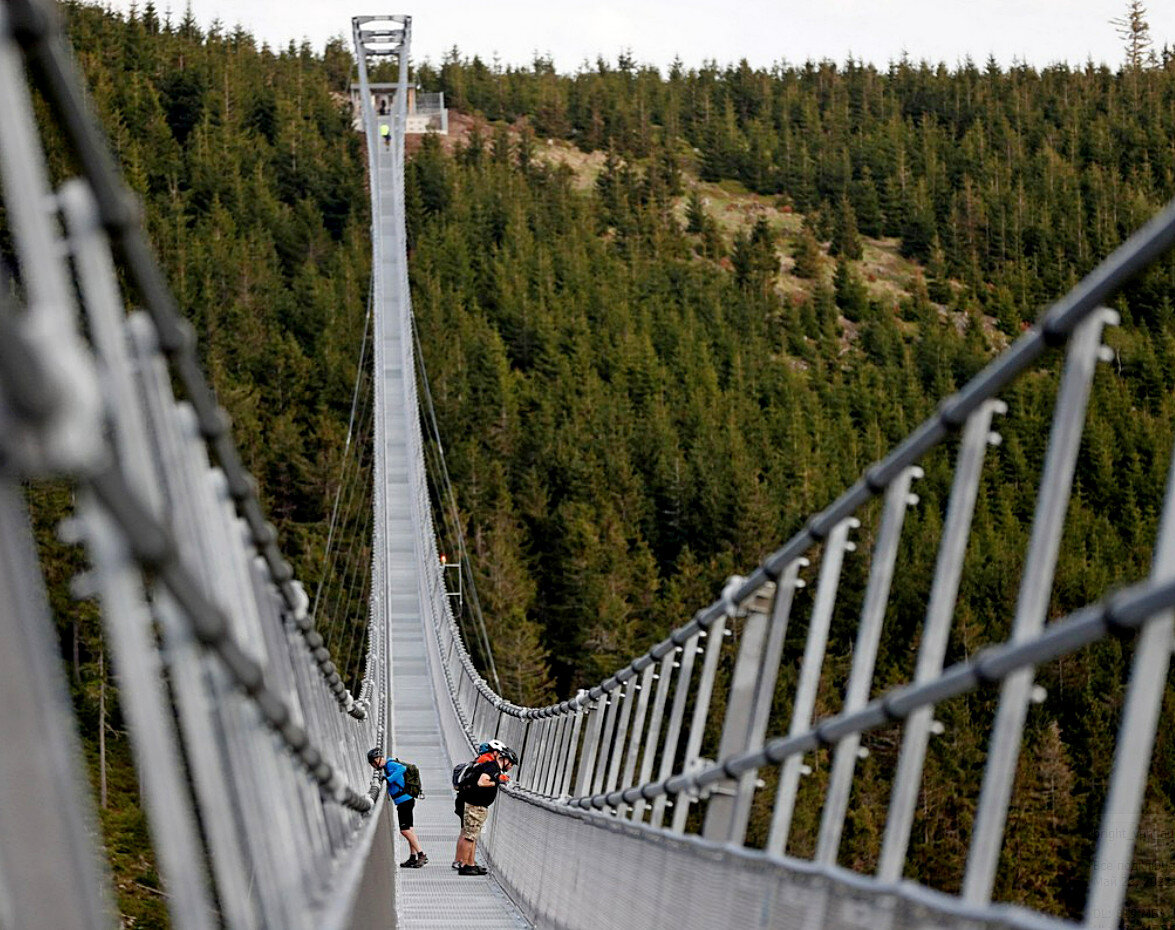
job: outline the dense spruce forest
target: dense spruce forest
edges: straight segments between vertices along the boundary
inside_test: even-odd
[[[466,117],[460,133],[415,144],[407,185],[415,310],[431,389],[497,665],[509,699],[540,704],[596,682],[712,600],[726,575],[750,568],[843,490],[1175,192],[1175,60],[1168,52],[1125,68],[864,62],[649,68],[628,57],[563,75],[547,59],[504,69],[454,51],[441,62],[417,64],[414,79]],[[365,162],[345,94],[354,64],[342,39],[324,49],[260,47],[247,33],[162,17],[151,3],[125,17],[73,2],[65,5],[72,41],[179,301],[197,327],[203,358],[299,577],[318,583],[361,339],[370,266]],[[1049,617],[1058,617],[1116,585],[1145,577],[1175,432],[1175,264],[1169,258],[1114,301],[1124,324],[1107,335],[1116,357],[1097,377]],[[1064,915],[1081,913],[1131,645],[1112,641],[1039,670],[1048,697],[1031,711],[997,895]],[[34,489],[63,648],[95,773],[110,770],[103,820],[123,914],[139,928],[167,924],[94,611],[64,593],[79,557],[52,540],[52,525],[70,506],[66,488]],[[955,662],[1009,631],[1060,361],[1057,356],[1007,393],[1002,446],[989,452],[948,659]],[[938,709],[946,730],[932,745],[907,874],[935,888],[958,889],[995,698],[984,691]],[[955,447],[930,455],[906,529],[874,692],[911,677]],[[1124,926],[1160,929],[1175,909],[1175,739],[1165,725],[1157,745]],[[841,863],[865,870],[875,865],[900,731],[869,738],[842,845]],[[840,708],[868,559],[848,559],[817,708],[822,715]],[[811,854],[828,758],[818,755],[802,792],[789,852]],[[783,669],[772,736],[783,731],[795,669]],[[876,523],[866,520],[856,542],[865,555]],[[57,177],[71,170],[60,150],[49,153]],[[1168,684],[1165,721],[1175,720],[1175,685]],[[802,650],[802,623],[788,649]]]
[[[454,50],[438,68],[418,68],[421,84],[442,89],[449,104],[498,124],[450,148],[428,139],[409,169],[415,306],[455,485],[469,520],[498,667],[525,702],[566,695],[600,680],[711,600],[725,575],[751,566],[833,498],[1175,193],[1175,60],[1167,53],[1150,68],[939,66],[900,60],[883,70],[859,62],[670,70],[668,76],[626,60],[562,76],[544,59],[529,68],[495,70]],[[1168,260],[1118,298],[1123,327],[1110,333],[1116,361],[1098,376],[1049,616],[1059,617],[1114,585],[1146,575],[1172,439],[1175,266]],[[1111,642],[1039,671],[1048,699],[1031,714],[998,894],[1061,914],[1080,913],[1121,703],[1124,648]],[[1060,360],[1056,360],[1008,393],[1009,412],[983,481],[949,659],[958,661],[1009,631]],[[946,728],[930,761],[909,874],[940,888],[958,888],[995,697],[987,692],[939,709]],[[941,523],[952,448],[931,456],[917,490],[927,505],[909,516],[874,691],[910,679]],[[1173,909],[1175,744],[1161,737],[1139,846],[1128,926],[1162,926]],[[866,870],[875,866],[899,732],[869,740],[840,861]],[[860,560],[849,560],[817,707],[835,713],[842,701],[865,579]],[[802,795],[790,851],[812,854],[828,760],[820,754]],[[604,156],[592,183],[550,151],[557,142]],[[707,202],[727,204],[729,193],[758,195],[744,225],[731,229]],[[874,281],[877,258],[892,251],[917,264],[899,281]],[[785,667],[773,733],[784,732],[796,670]],[[802,626],[790,646],[799,658]]]

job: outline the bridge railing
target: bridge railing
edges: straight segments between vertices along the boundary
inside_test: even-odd
[[[68,52],[53,7],[42,0],[5,0],[0,9],[0,177],[18,281],[0,270],[0,534],[4,549],[0,597],[18,609],[1,611],[5,644],[0,697],[6,708],[0,791],[0,922],[12,926],[97,927],[112,923],[90,839],[96,832],[79,794],[75,742],[52,626],[19,487],[23,480],[66,479],[76,487],[76,513],[61,529],[69,541],[84,544],[91,571],[74,585],[77,593],[98,598],[159,866],[177,928],[341,926],[377,820],[364,751],[381,742],[386,721],[387,646],[382,630],[373,628],[360,698],[350,695],[308,616],[306,595],[281,553],[229,433],[229,421],[199,370],[191,327],[182,319],[144,237],[135,199],[120,177]],[[46,100],[82,173],[53,192],[36,128],[24,64]],[[127,314],[120,270],[145,310]]]
[[[593,811],[610,820],[681,836],[700,850],[746,846],[753,810],[760,849],[746,852],[806,873],[830,876],[846,888],[859,888],[862,877],[837,865],[865,734],[879,727],[901,725],[900,750],[884,819],[884,836],[870,888],[934,905],[939,914],[1032,927],[1048,921],[1030,911],[991,903],[1029,707],[1041,698],[1033,669],[1110,636],[1138,635],[1087,893],[1085,926],[1119,926],[1171,651],[1175,568],[1175,500],[1169,477],[1149,579],[1063,619],[1048,622],[1049,605],[1095,369],[1112,355],[1101,336],[1119,320],[1104,302],[1175,243],[1175,202],[1126,242],[929,418],[748,576],[731,578],[719,599],[601,684],[550,707],[520,707],[494,692],[474,666],[452,615],[439,566],[427,581],[441,674],[468,742],[496,736],[523,752],[515,796],[544,810]],[[988,449],[1001,439],[992,424],[1008,410],[1000,394],[1059,350],[1065,354],[1009,636],[966,662],[944,669],[971,527]],[[1000,689],[959,896],[941,895],[903,881],[930,740],[943,726],[934,719],[936,705],[985,685]],[[945,455],[944,441],[957,448],[913,678],[876,698],[875,668],[907,513],[919,500],[913,490],[929,454]],[[846,556],[863,521],[868,524],[872,549],[840,713],[817,719],[817,699]],[[803,777],[810,772],[804,754],[829,749],[832,767],[818,790],[819,834],[809,862],[787,855]],[[525,900],[543,900],[536,863],[513,868],[523,854],[512,850],[500,866]],[[805,629],[792,604],[811,560],[818,578]],[[781,671],[785,642],[800,632],[806,642],[797,668]],[[769,725],[786,683],[786,734],[768,739]],[[434,544],[422,564],[437,564]],[[535,827],[528,819],[516,839]]]

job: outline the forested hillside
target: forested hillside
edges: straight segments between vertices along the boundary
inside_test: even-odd
[[[901,61],[883,71],[864,64],[656,71],[626,61],[563,77],[544,62],[499,72],[454,53],[419,78],[451,102],[514,128],[478,131],[451,151],[428,139],[409,170],[415,304],[452,474],[469,524],[499,670],[522,701],[567,695],[604,677],[712,600],[726,574],[751,567],[848,485],[1175,192],[1175,62],[1143,70],[940,67]],[[1173,437],[1175,266],[1169,260],[1116,300],[1124,325],[1109,334],[1116,360],[1098,376],[1049,616],[1060,616],[1115,584],[1145,576]],[[1061,913],[1079,913],[1121,705],[1124,649],[1112,642],[1039,671],[1048,698],[1031,716],[998,894]],[[989,455],[948,659],[955,662],[1007,633],[1013,613],[1059,365],[1010,390],[1003,445]],[[939,709],[947,731],[935,742],[909,873],[939,888],[958,888],[995,696],[984,693]],[[926,505],[910,513],[879,663],[877,688],[909,679],[933,566],[952,449],[932,455],[917,489]],[[1175,742],[1161,736],[1140,844],[1129,926],[1161,926],[1172,908]],[[871,740],[841,859],[866,870],[876,862],[898,733]],[[864,583],[860,558],[848,561],[817,711],[833,713],[841,702]],[[812,852],[827,757],[817,756],[789,849]],[[605,156],[591,189],[553,154],[552,138]],[[733,229],[704,190],[770,203]],[[869,280],[887,249],[918,263],[896,281]],[[785,669],[774,733],[785,728],[794,670]],[[555,688],[535,673],[546,654]],[[867,520],[860,550],[873,542]]]
[[[901,61],[882,70],[863,63],[655,70],[626,59],[563,76],[546,61],[502,71],[456,52],[414,75],[479,127],[455,144],[426,138],[408,168],[412,279],[422,348],[502,683],[510,699],[540,703],[594,683],[712,600],[726,575],[750,568],[859,475],[1175,191],[1175,63],[1133,69],[940,66]],[[259,48],[248,34],[164,20],[150,3],[128,18],[70,3],[70,34],[178,298],[197,327],[203,359],[299,576],[317,582],[362,331],[369,258],[363,152],[343,96],[353,64],[341,41],[325,50]],[[1168,260],[1116,301],[1125,325],[1109,334],[1117,358],[1098,375],[1050,614],[1054,617],[1147,570],[1175,417],[1175,266]],[[1064,914],[1080,909],[1108,770],[1128,648],[1114,641],[1040,671],[1048,698],[1032,712],[998,895]],[[960,659],[1008,631],[1059,364],[1052,367],[1009,391],[1004,444],[989,454],[949,659]],[[958,888],[994,699],[985,693],[940,708],[945,734],[934,741],[908,874],[937,888]],[[879,689],[911,675],[954,448],[932,455],[909,518],[877,675]],[[1126,925],[1161,928],[1175,904],[1175,743],[1167,727],[1159,738]],[[77,556],[51,542],[51,524],[70,504],[62,489],[36,492],[66,658],[94,757],[106,669],[96,620],[63,593]],[[124,910],[141,927],[164,925],[117,710],[108,712],[113,796],[104,819]],[[897,742],[891,732],[870,741],[842,849],[843,863],[866,869],[875,861]],[[865,578],[860,557],[847,562],[818,711],[838,709]],[[599,174],[578,175],[551,154],[568,146],[599,154]],[[818,810],[800,803],[791,851],[811,852]],[[805,793],[827,776],[820,756]],[[786,717],[784,672],[777,717]]]

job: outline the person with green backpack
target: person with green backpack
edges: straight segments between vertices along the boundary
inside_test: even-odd
[[[400,833],[410,846],[410,857],[399,865],[403,868],[421,868],[429,861],[414,832],[414,809],[416,797],[423,797],[418,767],[412,764],[386,758],[379,747],[370,750],[367,755],[370,765],[381,773],[380,777],[385,781],[389,798],[395,805]]]

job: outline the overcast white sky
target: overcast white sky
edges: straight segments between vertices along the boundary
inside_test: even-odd
[[[435,0],[399,5],[335,3],[324,0],[190,0],[194,14],[204,28],[217,17],[229,28],[240,23],[261,40],[280,46],[307,38],[318,51],[332,35],[349,35],[351,14],[406,13],[413,15],[413,58],[438,60],[454,44],[466,55],[480,54],[488,63],[496,54],[503,63],[529,64],[535,51],[552,55],[558,71],[571,71],[600,54],[613,61],[621,50],[630,49],[635,60],[664,67],[678,55],[688,67],[712,58],[723,64],[745,58],[754,66],[827,58],[842,61],[849,55],[881,65],[905,52],[912,58],[955,64],[968,54],[980,64],[992,53],[1004,65],[1015,59],[1039,66],[1062,60],[1077,64],[1091,58],[1117,66],[1122,58],[1122,45],[1109,21],[1124,14],[1127,0],[726,0],[583,0],[576,2],[509,0],[470,2]],[[1156,50],[1165,43],[1175,46],[1175,0],[1150,0],[1148,18]],[[182,16],[186,0],[155,0],[158,9]],[[114,8],[126,11],[131,0],[109,0]]]

